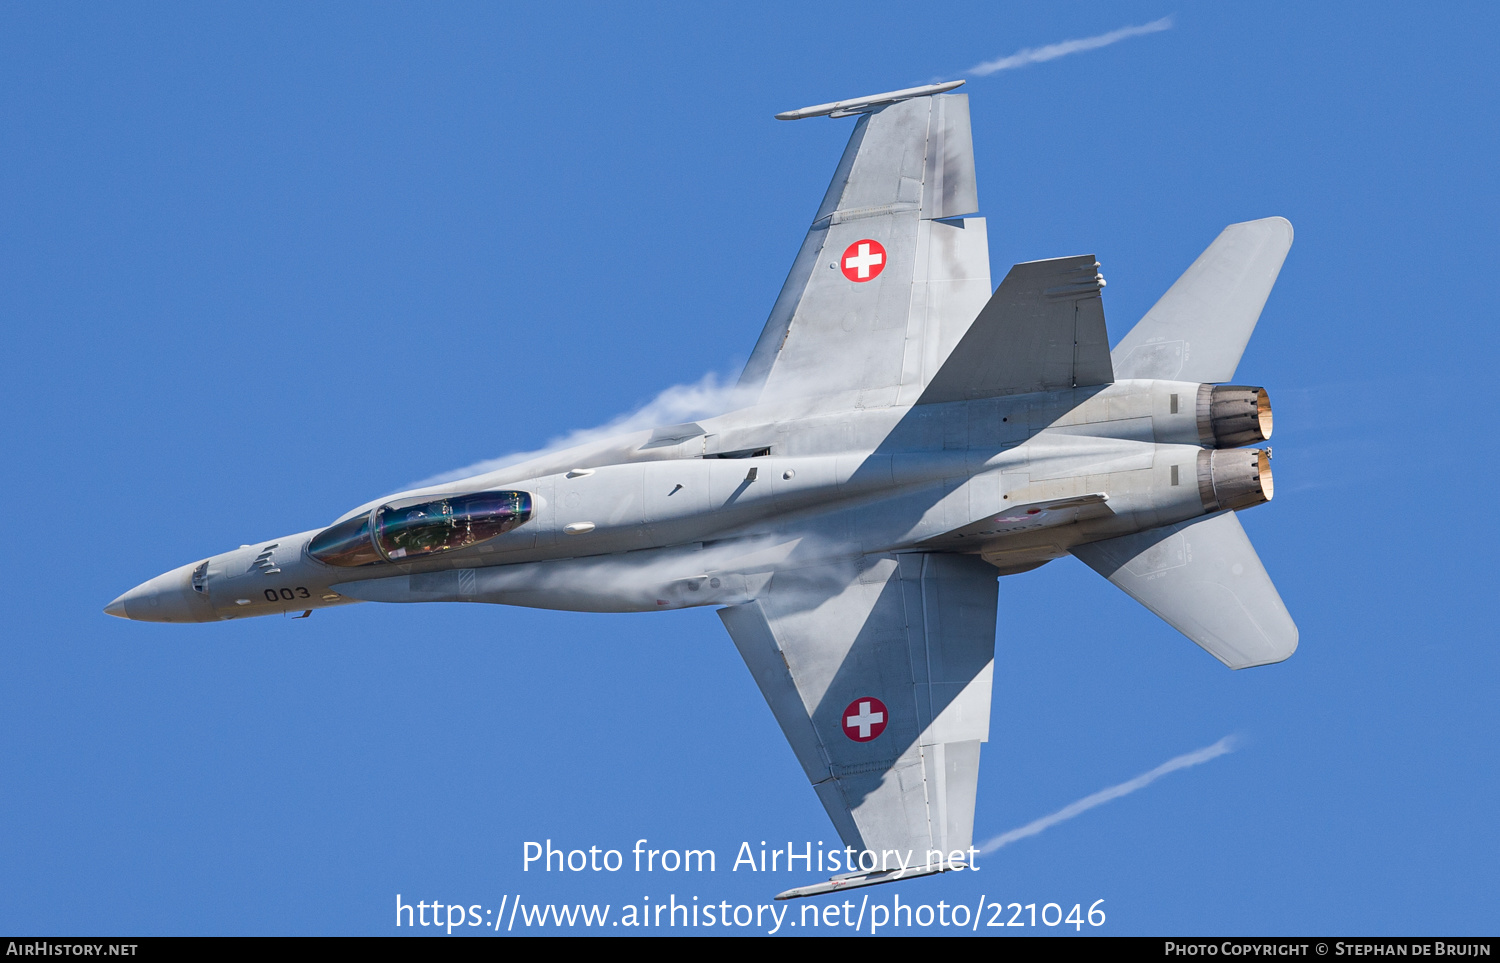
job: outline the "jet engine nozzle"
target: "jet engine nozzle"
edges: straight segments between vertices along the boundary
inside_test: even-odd
[[[1205,509],[1210,512],[1242,509],[1272,500],[1274,489],[1270,466],[1271,454],[1270,449],[1252,449],[1248,450],[1200,451],[1197,457],[1197,473],[1200,496]]]
[[[1272,412],[1266,390],[1260,387],[1204,384],[1200,386],[1197,399],[1197,416],[1200,439],[1204,445],[1216,448],[1233,448],[1268,440],[1272,432]]]

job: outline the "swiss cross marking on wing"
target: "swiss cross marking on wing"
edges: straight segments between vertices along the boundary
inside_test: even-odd
[[[842,713],[842,724],[844,732],[851,740],[858,742],[868,742],[879,736],[886,727],[889,715],[887,708],[880,700],[872,697],[862,697],[851,703]]]
[[[858,283],[872,280],[880,274],[886,264],[887,258],[885,249],[879,242],[872,239],[862,239],[849,245],[844,252],[840,261],[842,272],[848,280]]]

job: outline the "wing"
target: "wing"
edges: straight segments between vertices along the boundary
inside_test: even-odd
[[[719,610],[721,617],[845,844],[877,854],[898,853],[913,865],[925,864],[929,849],[951,854],[971,846],[980,743],[988,739],[997,593],[996,570],[972,555],[918,554],[867,557],[835,566],[776,572],[768,591],[755,601]]]
[[[990,296],[987,238],[983,219],[953,220],[978,209],[967,96],[938,94],[864,108],[830,186],[739,382],[764,398],[813,397],[859,391],[858,404],[868,407],[913,402]]]
[[[1228,226],[1112,351],[1116,377],[1123,379],[1145,378],[1219,383],[1230,382],[1293,241],[1292,226],[1285,218],[1273,217]]]
[[[1093,255],[1018,263],[1010,271],[921,396],[920,403],[939,403],[1110,383],[1114,381],[1100,291],[1105,284]]]
[[[1292,655],[1298,644],[1298,630],[1233,511],[1229,511],[1144,532],[1077,546],[1072,553],[1230,668],[1242,668],[1284,661]]]

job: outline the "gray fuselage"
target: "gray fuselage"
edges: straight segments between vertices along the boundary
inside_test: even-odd
[[[979,554],[1005,574],[1024,571],[1067,553],[1075,545],[1167,525],[1214,511],[1213,483],[1200,463],[1213,443],[1196,383],[1134,380],[1100,386],[897,408],[839,408],[827,399],[757,405],[688,426],[629,435],[542,456],[490,473],[381,499],[342,516],[350,519],[384,505],[427,497],[510,488],[531,494],[532,517],[510,531],[466,547],[413,561],[385,560],[353,567],[326,564],[310,556],[307,545],[321,529],[256,543],[169,571],[120,596],[110,613],[145,621],[200,622],[306,611],[353,601],[478,601],[584,611],[640,611],[748,601],[781,569],[905,549]]]

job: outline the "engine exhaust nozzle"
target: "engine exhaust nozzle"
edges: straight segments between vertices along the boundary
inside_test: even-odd
[[[1274,489],[1270,464],[1272,450],[1268,449],[1201,451],[1197,457],[1197,474],[1200,497],[1206,511],[1239,510],[1272,500]]]
[[[1271,436],[1273,420],[1268,394],[1262,387],[1205,384],[1200,386],[1197,399],[1197,416],[1200,439],[1204,445],[1216,448],[1234,448],[1268,440]]]

